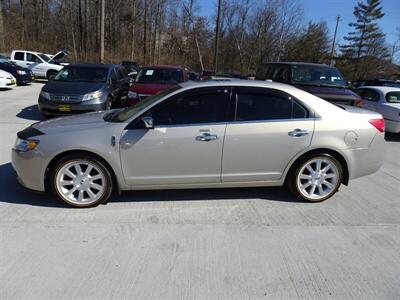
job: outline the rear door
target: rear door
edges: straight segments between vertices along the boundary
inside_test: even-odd
[[[18,65],[22,67],[27,67],[25,59],[25,52],[21,51],[17,51],[13,53],[15,54],[14,55],[12,61],[16,63]]]
[[[310,145],[314,129],[314,117],[312,112],[292,96],[276,90],[260,88],[239,87],[236,91],[236,103],[235,121],[227,124],[222,163],[222,182],[249,182],[277,180],[281,177],[290,160],[298,153]]]

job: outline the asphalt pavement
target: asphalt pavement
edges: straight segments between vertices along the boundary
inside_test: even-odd
[[[0,92],[0,299],[293,299],[400,299],[400,135],[387,135],[387,149],[385,165],[376,174],[349,182],[349,187],[342,186],[340,192],[326,202],[318,203],[305,203],[297,201],[281,188],[262,188],[127,192],[120,196],[113,196],[108,204],[89,209],[70,209],[50,195],[32,193],[18,186],[10,162],[10,152],[16,137],[16,132],[41,119],[36,104],[42,83],[33,84]]]

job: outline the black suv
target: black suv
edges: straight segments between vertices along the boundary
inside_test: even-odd
[[[357,105],[361,104],[361,98],[351,90],[347,82],[338,69],[324,64],[303,63],[295,62],[281,62],[277,63],[267,63],[260,66],[257,72],[256,77],[257,80],[267,80],[289,84],[297,87],[323,99],[336,104]]]
[[[110,64],[71,64],[66,66],[51,80],[42,88],[38,102],[39,111],[45,115],[57,115],[105,110],[108,110],[116,106],[122,106],[126,103],[128,91],[131,83],[127,72],[123,66]]]

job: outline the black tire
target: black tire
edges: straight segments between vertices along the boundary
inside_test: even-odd
[[[326,200],[333,196],[338,190],[343,180],[343,169],[341,163],[331,155],[324,153],[318,153],[305,156],[296,162],[289,172],[285,184],[289,191],[297,198],[303,201],[312,202],[321,202]],[[302,192],[299,186],[302,180],[308,181],[305,179],[300,179],[300,172],[304,170],[304,167],[318,159],[326,161],[334,165],[333,169],[337,169],[331,173],[337,173],[336,179],[331,190],[327,195],[320,197],[316,197],[306,196],[304,191]],[[322,180],[318,178],[315,180]]]
[[[54,79],[54,78],[58,72],[53,70],[51,70],[47,72],[47,79],[50,80]]]
[[[59,160],[50,174],[50,182],[52,191],[56,197],[64,202],[70,206],[80,208],[84,208],[97,206],[101,203],[105,203],[109,198],[112,193],[113,187],[113,179],[111,174],[105,164],[95,157],[89,154],[75,154],[71,155],[68,155]],[[94,165],[103,173],[105,182],[103,183],[104,187],[104,190],[100,196],[95,202],[85,203],[80,203],[78,204],[67,199],[60,193],[57,187],[57,176],[60,170],[65,166],[70,163],[76,161],[85,161],[89,162]]]

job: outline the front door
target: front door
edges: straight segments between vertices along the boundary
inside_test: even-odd
[[[225,136],[222,169],[222,182],[246,182],[271,181],[280,179],[290,160],[298,153],[310,145],[314,129],[314,120],[313,113],[298,101],[288,94],[264,88],[238,88],[236,95],[237,103],[235,117],[235,121],[228,123]]]
[[[152,116],[155,125],[154,129],[143,129],[141,121],[136,119],[134,127],[125,131],[120,139],[120,148],[121,162],[126,183],[130,186],[217,183],[221,183],[221,161],[226,122],[228,116],[229,96],[228,88],[201,88],[184,92],[164,101],[146,112],[143,116]]]

